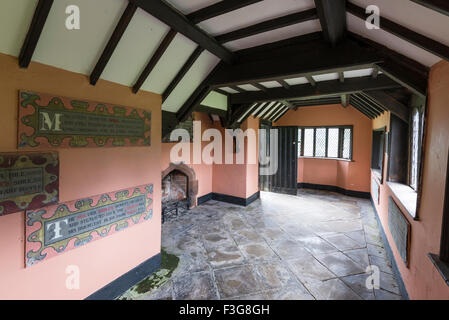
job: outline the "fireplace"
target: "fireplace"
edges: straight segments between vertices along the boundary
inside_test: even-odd
[[[167,169],[162,172],[162,223],[177,216],[185,210],[189,209],[196,205],[196,201],[198,189],[198,182],[194,170],[185,164],[177,164],[171,163]]]

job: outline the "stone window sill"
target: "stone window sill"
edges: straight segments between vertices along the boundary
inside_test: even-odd
[[[379,181],[382,185],[382,177],[381,170],[377,169],[371,169],[371,170],[374,175]]]
[[[302,159],[308,159],[325,160],[333,160],[349,162],[355,162],[354,160],[341,158],[337,158],[321,157],[312,157],[302,156],[297,158]]]
[[[438,255],[433,254],[429,253],[428,255],[430,259],[443,278],[447,285],[449,286],[449,264],[440,260]]]
[[[416,215],[417,203],[417,192],[407,185],[399,183],[392,182],[388,182],[388,185],[395,196],[405,208],[409,215],[415,220],[417,219]]]

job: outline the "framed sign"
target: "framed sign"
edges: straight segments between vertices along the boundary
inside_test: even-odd
[[[31,210],[26,212],[26,266],[28,267],[52,257],[99,239],[103,238],[128,227],[150,219],[153,213],[152,206],[153,185],[144,185],[106,194],[94,196],[89,198],[51,206],[38,210]]]
[[[35,149],[57,147],[61,148],[80,147],[104,147],[127,146],[150,146],[151,120],[151,115],[149,111],[100,103],[85,101],[39,93],[20,91],[19,103],[18,148],[31,148]]]
[[[388,222],[390,232],[393,238],[399,253],[406,266],[408,266],[409,262],[410,234],[411,230],[411,226],[392,197],[389,197],[389,201]]]
[[[0,216],[26,210],[32,210],[58,203],[59,191],[59,162],[57,153],[32,153],[28,154],[22,153],[0,153]]]

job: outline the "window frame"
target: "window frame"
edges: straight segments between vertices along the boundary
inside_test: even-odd
[[[300,138],[301,144],[301,148],[298,148],[298,158],[321,159],[338,160],[349,161],[353,161],[353,149],[354,129],[353,125],[335,125],[333,126],[298,126],[298,141]],[[339,129],[338,153],[338,157],[328,157],[328,149],[329,129]],[[316,156],[316,129],[326,129],[325,148],[325,156]],[[313,156],[304,156],[304,145],[305,129],[313,129]],[[343,157],[344,139],[344,133],[345,129],[350,129],[350,145],[349,150],[350,154],[348,159]]]
[[[407,185],[411,187],[414,191],[418,192],[419,190],[420,179],[421,171],[422,153],[424,133],[424,119],[425,115],[422,109],[418,107],[415,107],[411,109],[409,131],[409,153],[408,166]],[[414,116],[417,111],[419,117],[418,140],[418,153],[416,159],[416,168],[417,172],[416,177],[416,189],[412,184],[412,179],[413,163],[412,165],[413,158],[413,154],[414,122]]]

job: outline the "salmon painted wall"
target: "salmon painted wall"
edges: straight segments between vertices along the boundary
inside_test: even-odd
[[[380,204],[376,206],[379,217],[385,231],[410,299],[449,299],[449,287],[427,256],[428,253],[439,254],[443,210],[445,183],[449,144],[449,62],[443,61],[432,67],[429,82],[429,98],[427,108],[427,127],[424,150],[424,162],[421,207],[418,212],[419,220],[415,221],[408,215],[402,205],[396,201],[411,225],[411,235],[410,264],[408,269],[404,264],[396,248],[388,227],[388,199],[390,195],[397,200],[393,193],[386,183],[380,187]],[[382,118],[378,118],[373,121],[373,129],[389,126],[389,117],[385,114]],[[386,170],[384,170],[384,181],[386,178]]]
[[[233,164],[213,164],[213,192],[238,197],[243,198],[247,198],[258,192],[259,188],[258,183],[258,164],[248,164],[248,159],[247,148],[245,148],[245,164]],[[251,116],[242,124],[241,128],[244,132],[248,129],[254,130],[256,134],[256,156],[258,153],[258,136],[259,120]],[[216,128],[222,132],[224,142],[224,130],[221,126]],[[225,156],[225,151],[223,151],[223,160]]]
[[[130,270],[160,252],[161,239],[160,198],[161,189],[160,166],[161,142],[161,97],[155,94],[141,91],[136,95],[127,87],[100,80],[96,86],[90,86],[88,77],[37,63],[31,63],[28,69],[19,69],[17,58],[0,54],[0,152],[17,152],[17,133],[18,91],[21,89],[145,109],[152,111],[151,147],[94,148],[84,149],[59,149],[60,165],[60,202],[69,201],[149,183],[154,183],[154,214],[151,220],[131,227],[100,240],[70,251],[26,269],[24,262],[25,251],[24,247],[25,214],[21,212],[0,217],[0,299],[83,299]],[[73,265],[78,266],[80,271],[80,290],[66,290],[66,267]]]
[[[208,194],[212,192],[212,184],[213,166],[208,164],[193,164],[193,143],[188,143],[190,150],[190,164],[187,164],[195,171],[196,177],[198,181],[198,191],[197,198]],[[162,143],[161,162],[161,171],[167,169],[170,163],[170,153],[173,147],[177,143]],[[203,113],[195,112],[194,115],[194,121],[201,121],[202,134],[206,129],[214,127],[213,126],[210,119],[207,114]],[[202,143],[203,148],[208,143],[206,142]]]
[[[276,126],[324,126],[353,125],[353,162],[348,161],[328,159],[322,159],[302,158],[298,159],[298,183],[306,183],[337,186],[349,190],[366,192],[370,192],[370,174],[371,152],[372,137],[371,120],[350,105],[346,108],[339,104],[337,105],[331,105],[307,107],[298,108],[297,111],[291,110],[286,113],[281,119],[274,124]]]

